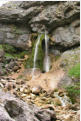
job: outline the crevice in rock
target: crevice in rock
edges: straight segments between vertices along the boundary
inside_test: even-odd
[[[80,6],[80,1],[77,1],[76,5],[79,6]]]
[[[12,101],[7,101],[4,107],[5,107],[6,111],[7,111],[11,118],[14,118],[23,113],[23,112],[22,108],[18,105],[16,101],[10,100]]]
[[[57,28],[60,27],[71,24],[72,22],[78,19],[80,19],[80,12],[76,12],[78,13],[74,14],[68,18],[64,18],[63,20],[59,21],[52,21],[54,22],[50,24],[51,28],[52,29],[49,29],[49,34],[53,33],[51,32],[53,31]],[[47,23],[47,28],[49,28],[49,26]]]
[[[73,9],[70,5],[65,11],[64,13],[65,15],[73,10]]]
[[[20,7],[24,9],[29,9],[27,8],[38,6],[42,5],[46,7],[46,6],[50,5],[54,5],[59,3],[60,2],[62,1],[50,1],[52,2],[46,1],[41,1],[43,2],[39,1],[41,2],[33,1],[35,2],[31,2],[31,5],[29,1],[29,5],[28,2],[26,2],[28,4],[24,4],[26,3],[24,2],[20,4]]]
[[[62,52],[73,49],[78,48],[80,45],[80,43],[77,43],[77,44],[67,48],[67,47],[62,46],[60,45],[56,45],[52,46],[51,44],[49,47],[49,51],[51,49],[60,50],[58,51]]]

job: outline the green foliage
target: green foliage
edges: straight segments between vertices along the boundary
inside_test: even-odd
[[[17,56],[19,58],[25,58],[23,57],[29,53],[27,51],[23,51],[19,53],[17,53],[19,54],[14,56],[16,57]]]
[[[80,97],[80,83],[76,83],[74,86],[70,86],[66,87],[67,93],[68,91],[68,96],[69,96],[73,104],[74,103],[75,103],[77,98],[78,98],[79,95]]]
[[[8,53],[16,53],[16,51],[15,47],[12,46],[8,44],[4,44],[2,45],[5,52]]]
[[[76,78],[80,78],[80,63],[78,63],[78,64],[71,68],[68,73],[70,77],[71,76],[72,78],[72,76]]]
[[[29,53],[26,51],[21,51],[23,52],[14,53],[10,54],[12,53],[5,53],[5,57],[16,58],[24,58],[25,55]]]
[[[5,57],[15,58],[14,57],[14,56],[8,53],[5,53]]]
[[[3,49],[3,47],[4,46],[0,45],[0,49]]]
[[[23,58],[25,54],[26,55],[27,54],[28,56],[29,52],[30,51],[22,50],[21,48],[21,50],[11,45],[7,44],[3,44],[3,46],[1,43],[0,48],[2,49],[3,48],[5,52],[5,57],[17,58],[15,57],[19,58]]]
[[[41,68],[39,69],[43,70],[43,60],[44,56],[42,46],[42,41],[44,38],[44,34],[41,34],[40,41],[38,49],[38,53],[36,63],[36,68]],[[27,60],[25,65],[27,69],[28,68],[33,68],[33,62],[35,50],[36,44],[38,40],[38,37],[35,42],[33,44],[32,52],[29,59]]]

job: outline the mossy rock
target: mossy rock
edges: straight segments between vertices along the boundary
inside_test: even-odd
[[[38,48],[37,58],[36,63],[36,68],[41,68],[39,69],[43,70],[43,63],[44,53],[42,47],[42,42],[44,39],[44,34],[39,35],[40,37],[40,42]],[[34,56],[36,44],[38,40],[38,37],[34,43],[33,41],[33,45],[32,52],[29,59],[26,61],[26,68],[33,68],[33,63],[34,65],[33,59],[34,61]]]
[[[4,44],[2,45],[5,52],[8,53],[16,53],[16,48],[8,44]]]
[[[2,44],[1,43],[0,48],[4,50],[5,54],[5,57],[16,58],[24,58],[25,55],[29,55],[30,51],[26,50],[24,50],[20,49],[8,44]]]
[[[0,49],[3,49],[3,47],[1,43],[0,45]]]

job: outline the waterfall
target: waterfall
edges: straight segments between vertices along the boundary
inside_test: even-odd
[[[48,55],[48,46],[49,38],[46,32],[45,33],[45,51],[44,64],[44,71],[47,72],[49,71],[50,67],[50,57]],[[39,34],[35,47],[34,55],[33,64],[32,76],[33,78],[35,74],[33,73],[35,73],[36,65],[37,58],[38,52],[40,41],[41,34],[40,36]]]
[[[48,46],[49,38],[46,32],[45,33],[45,52],[44,65],[44,71],[47,72],[49,71],[50,67],[50,57],[48,55]]]
[[[36,63],[38,51],[38,49],[40,42],[40,36],[39,34],[38,39],[35,47],[34,58],[33,63],[33,67],[32,76],[34,76],[34,74],[36,67]]]

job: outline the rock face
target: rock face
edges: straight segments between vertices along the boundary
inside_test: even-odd
[[[56,121],[56,119],[55,115],[54,110],[46,109],[41,109],[32,104],[28,104],[24,102],[23,101],[16,98],[14,98],[16,97],[8,93],[0,92],[0,121],[3,121],[1,120],[6,121],[53,121],[51,120]]]
[[[16,26],[11,24],[11,25],[0,24],[0,44],[4,43],[3,44],[5,43],[6,45],[6,43],[14,46],[17,47],[24,49],[25,47],[26,51],[30,46],[31,48],[30,34],[29,30],[28,30],[24,27],[20,28],[22,27]]]
[[[79,63],[80,63],[80,48],[79,47],[71,50],[69,50],[65,51],[61,56],[61,61],[62,59],[61,64],[61,66],[64,67],[65,70],[67,71],[73,67],[75,65]]]
[[[13,2],[8,3],[0,8],[0,43],[8,43],[12,45],[26,49],[31,46],[30,36],[31,32],[36,32],[36,33],[47,30],[50,35],[52,38],[52,45],[55,46],[61,46],[62,48],[66,48],[74,46],[79,45],[79,33],[80,21],[79,23],[80,15],[80,2],[76,1],[78,2],[70,1],[72,2],[66,1],[68,2],[54,1],[50,1],[52,2],[46,1],[31,1],[33,2],[25,1],[21,1],[17,2],[13,1]],[[13,26],[14,24],[14,28]],[[50,42],[51,44],[51,41]]]

